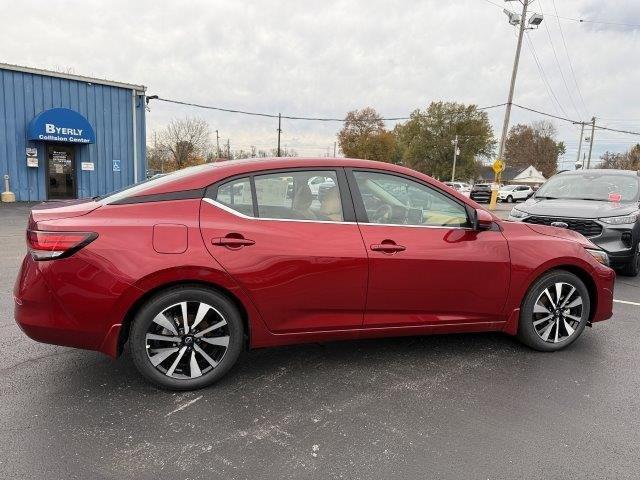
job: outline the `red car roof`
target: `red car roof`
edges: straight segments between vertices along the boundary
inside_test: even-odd
[[[383,169],[416,176],[426,181],[435,182],[431,178],[413,170],[396,165],[382,162],[367,160],[344,158],[311,158],[289,157],[278,157],[274,158],[257,158],[233,160],[206,164],[188,168],[181,170],[155,180],[151,180],[148,184],[148,188],[142,188],[131,196],[149,195],[204,188],[215,182],[231,176],[259,171],[306,167],[312,168],[345,167]]]

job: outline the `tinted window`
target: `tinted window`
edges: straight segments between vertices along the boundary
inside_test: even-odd
[[[246,178],[236,179],[223,184],[218,187],[215,200],[224,205],[247,216],[254,216],[253,207],[253,199],[249,177]]]
[[[254,177],[259,217],[264,218],[321,221],[343,221],[342,205],[335,171],[293,171],[283,173],[259,175]],[[318,182],[319,177],[322,181]]]
[[[536,198],[543,197],[570,199],[601,200],[606,201],[619,198],[623,202],[634,202],[638,200],[639,190],[639,180],[637,176],[616,174],[615,172],[592,172],[586,171],[582,173],[557,175],[548,180],[538,191]]]
[[[467,227],[468,223],[466,210],[463,206],[436,190],[419,183],[397,176],[386,174],[370,172],[354,172],[357,184],[365,206],[369,223],[436,226]]]

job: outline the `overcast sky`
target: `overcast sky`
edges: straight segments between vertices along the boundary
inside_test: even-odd
[[[150,95],[230,108],[289,115],[342,117],[350,110],[370,105],[386,116],[402,116],[435,100],[452,100],[485,106],[505,102],[516,43],[516,32],[502,12],[502,0],[458,0],[382,1],[378,0],[324,1],[135,1],[82,0],[47,3],[32,0],[4,1],[0,34],[0,61],[41,68],[70,70],[74,73],[146,85]],[[533,57],[529,41],[525,39],[514,102],[544,111],[584,121],[595,115],[601,124],[640,132],[640,28],[618,24],[640,24],[640,1],[634,0],[535,0],[531,9],[546,16],[541,28],[527,33],[551,88],[546,85]],[[277,121],[153,102],[148,117],[148,137],[173,117],[198,116],[206,119],[225,141],[229,137],[232,149],[275,147]],[[283,121],[283,143],[304,155],[323,155],[332,150],[339,123]],[[640,138],[598,131],[593,152],[624,151]],[[580,128],[554,120],[568,148],[562,166],[569,167],[575,159]],[[495,135],[499,136],[504,108],[489,111]],[[514,109],[512,123],[531,121],[540,117]],[[554,1],[559,16],[612,23],[581,23],[555,18]],[[507,7],[520,10],[519,2],[507,2]]]

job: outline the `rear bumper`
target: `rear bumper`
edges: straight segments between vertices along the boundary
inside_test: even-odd
[[[60,301],[60,290],[69,289],[65,293],[73,296],[79,293],[73,291],[73,285],[62,286],[57,292],[50,288],[46,278],[46,270],[51,267],[50,262],[36,262],[28,254],[23,260],[21,269],[15,284],[13,293],[14,301],[14,317],[17,324],[27,336],[39,342],[79,348],[93,350],[99,350],[105,337],[104,324],[96,319],[95,313],[92,317],[81,317],[71,314],[69,306]],[[66,259],[56,261],[63,263]]]
[[[479,203],[486,203],[490,202],[491,197],[491,193],[485,193],[471,192],[470,194],[470,198],[475,201]]]
[[[117,339],[110,338],[114,332],[112,327],[119,327],[123,315],[117,301],[123,288],[114,278],[97,270],[94,266],[82,258],[82,254],[78,253],[71,257],[58,260],[37,262],[27,255],[24,259],[13,290],[15,321],[26,335],[39,342],[98,351],[114,356],[117,351]],[[96,283],[87,282],[85,278],[94,278]]]

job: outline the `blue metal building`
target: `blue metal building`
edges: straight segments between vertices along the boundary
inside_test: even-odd
[[[30,201],[89,197],[105,194],[144,179],[146,174],[145,99],[146,87],[117,82],[0,63],[0,179],[9,174],[10,190],[14,192],[18,201]]]

